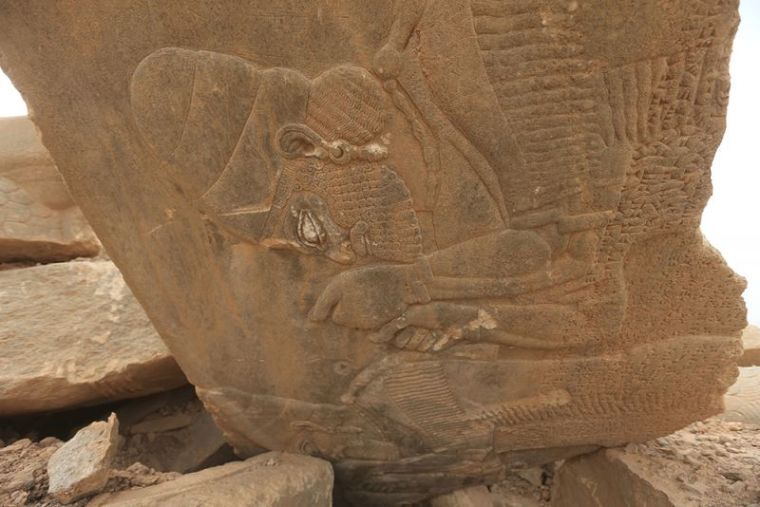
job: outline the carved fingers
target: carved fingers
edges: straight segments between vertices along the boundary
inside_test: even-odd
[[[469,323],[478,316],[477,308],[454,304],[438,302],[412,306],[401,316],[384,325],[375,333],[370,336],[370,340],[376,343],[388,343],[400,349],[424,352],[433,351],[439,351],[449,347],[467,337],[470,329]]]
[[[408,327],[408,323],[406,315],[403,315],[395,319],[381,327],[379,330],[371,334],[369,338],[372,342],[379,343],[386,343],[390,341],[401,331],[402,331]]]
[[[397,335],[392,344],[400,349],[424,352],[430,351],[431,349],[440,350],[440,348],[435,348],[437,343],[441,338],[442,332],[438,330],[433,330],[422,328],[410,328],[405,329]]]
[[[313,321],[317,322],[326,320],[340,300],[342,296],[342,287],[338,284],[328,284],[328,285],[318,298],[315,304],[309,313],[308,318]]]
[[[410,351],[427,352],[437,352],[445,349],[461,341],[466,335],[457,329],[446,330],[430,329],[414,327],[409,327],[397,334],[392,343],[397,348]]]
[[[418,302],[409,294],[408,268],[404,266],[371,266],[341,273],[332,279],[317,300],[308,317],[314,321],[322,321],[329,318],[336,324],[347,327],[361,329],[376,329],[403,314],[410,302]]]
[[[431,301],[424,281],[430,277],[424,264],[408,265],[380,265],[368,266],[341,273],[332,279],[317,300],[309,315],[312,321],[323,321],[329,318],[336,324],[357,329],[378,329],[404,314],[409,305]]]
[[[379,331],[370,337],[371,341],[378,343],[389,343],[397,348],[406,350],[423,352],[440,350],[447,344],[454,344],[448,334],[438,329],[430,329],[422,327],[412,326],[407,326],[405,322],[397,322],[401,319],[395,319],[397,320],[385,326]]]

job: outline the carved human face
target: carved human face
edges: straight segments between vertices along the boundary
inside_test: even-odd
[[[288,161],[284,166],[272,211],[277,217],[262,245],[272,248],[289,248],[306,254],[321,255],[341,264],[353,264],[358,256],[396,262],[413,262],[422,254],[421,235],[410,193],[403,180],[392,169],[381,162],[388,154],[385,146],[375,141],[357,147],[344,141],[328,142],[305,124],[289,124],[278,130],[276,145],[280,154]],[[287,196],[293,188],[302,190]]]
[[[333,261],[343,264],[352,264],[356,259],[356,255],[351,244],[349,231],[336,224],[322,198],[315,194],[307,192],[300,192],[292,194],[282,209],[275,225],[271,236],[263,241],[264,245],[271,248],[293,249],[305,254],[323,256]]]

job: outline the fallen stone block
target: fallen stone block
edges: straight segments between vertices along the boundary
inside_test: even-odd
[[[574,507],[586,505],[645,505],[649,507],[674,507],[678,504],[671,499],[672,492],[677,492],[677,486],[668,479],[646,473],[634,457],[619,449],[600,450],[592,455],[574,459],[564,464],[559,470],[555,489],[552,499],[552,506],[561,507]]]
[[[742,367],[756,366],[760,366],[760,328],[750,324],[743,332],[742,336],[743,354],[738,360],[738,365]]]
[[[512,472],[534,486],[539,487],[543,485],[545,473],[542,467],[533,467],[531,468],[520,469],[516,469]]]
[[[685,507],[748,505],[756,503],[760,492],[760,463],[757,459],[757,447],[760,443],[760,429],[714,419],[703,423],[696,423],[669,436],[644,444],[630,444],[624,448],[607,449],[566,461],[559,467],[555,476],[551,500],[552,507],[607,506]]]
[[[724,397],[725,410],[720,416],[722,420],[758,425],[760,426],[760,366],[753,366],[751,367],[744,367],[739,369],[739,376],[735,383],[731,386]]]
[[[99,242],[71,197],[51,157],[40,141],[33,123],[26,117],[0,118],[0,262],[25,260],[38,261],[58,261],[81,257],[97,256],[101,249]]]
[[[177,387],[186,383],[184,376],[125,283],[117,268],[109,261],[76,261],[0,271],[0,307],[2,311],[0,322],[0,417],[61,409],[82,405],[140,396]]]
[[[105,495],[95,498],[87,507],[152,507],[158,505],[165,507],[186,507],[190,505],[201,505],[205,507],[332,507],[333,472],[329,463],[319,459],[300,455],[272,452],[255,457],[243,462],[235,462],[179,477],[175,480],[146,488]]]
[[[137,462],[123,469],[113,469],[110,474],[110,480],[105,490],[111,493],[137,487],[146,487],[174,480],[182,475],[175,472],[163,472],[157,471],[141,463]]]
[[[49,482],[49,494],[62,503],[67,504],[83,497],[98,493],[107,484],[112,461],[118,449],[120,438],[118,432],[118,421],[114,413],[105,421],[95,422],[80,430],[76,435],[57,450],[51,457],[47,466]]]

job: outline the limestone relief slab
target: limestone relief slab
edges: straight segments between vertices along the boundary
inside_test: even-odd
[[[721,396],[734,379],[746,313],[740,296],[745,284],[701,237],[698,220],[711,191],[709,167],[724,130],[730,44],[738,21],[735,0],[639,1],[634,9],[614,2],[541,0],[285,1],[195,1],[178,5],[160,2],[6,2],[1,6],[0,63],[33,107],[34,119],[81,208],[230,442],[244,455],[262,447],[329,458],[351,499],[360,505],[413,501],[498,477],[510,466],[546,462],[600,446],[650,439],[722,411]]]

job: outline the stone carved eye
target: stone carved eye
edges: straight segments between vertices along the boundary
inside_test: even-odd
[[[339,140],[331,144],[329,151],[329,155],[332,162],[342,165],[349,163],[352,159],[354,150],[352,150],[351,145],[347,141]]]
[[[308,209],[303,209],[299,211],[298,220],[298,240],[305,246],[320,249],[324,248],[327,235],[324,227],[319,219]]]

